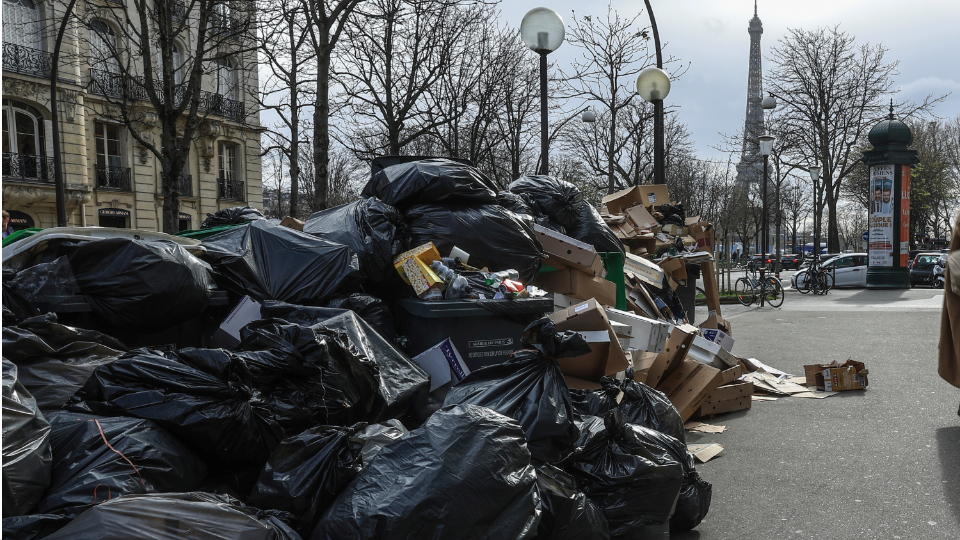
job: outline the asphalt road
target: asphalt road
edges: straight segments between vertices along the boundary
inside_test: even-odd
[[[735,355],[753,357],[789,373],[803,375],[802,365],[854,359],[865,362],[870,371],[868,390],[841,393],[825,399],[782,398],[771,402],[754,402],[751,410],[716,416],[707,422],[728,427],[724,433],[712,436],[687,432],[688,443],[718,442],[727,448],[716,458],[698,467],[703,477],[714,484],[713,500],[709,515],[695,531],[670,537],[680,539],[914,539],[960,539],[960,391],[938,378],[936,370],[943,293],[929,289],[878,291],[846,288],[822,297],[788,291],[781,309],[723,305],[723,314],[733,325]]]

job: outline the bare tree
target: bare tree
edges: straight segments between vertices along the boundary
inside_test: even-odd
[[[804,169],[815,163],[821,166],[821,191],[816,196],[825,200],[828,216],[828,247],[831,252],[840,251],[837,209],[842,182],[859,166],[857,144],[884,115],[888,99],[896,92],[893,83],[898,62],[886,62],[887,49],[883,45],[856,44],[854,37],[834,27],[813,30],[791,29],[771,51],[772,69],[766,79],[767,89],[780,100],[779,116],[784,125],[784,133],[796,146],[791,162]],[[904,118],[924,113],[935,103],[943,99],[928,96],[921,104],[901,103],[896,106]]]

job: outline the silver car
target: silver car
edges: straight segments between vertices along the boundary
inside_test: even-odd
[[[867,253],[853,253],[836,256],[823,262],[821,267],[833,277],[833,287],[866,287]],[[794,288],[798,288],[798,282],[802,286],[806,281],[807,269],[803,269],[793,275],[790,282]]]

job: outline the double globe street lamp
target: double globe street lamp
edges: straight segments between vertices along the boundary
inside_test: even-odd
[[[549,148],[547,98],[548,87],[547,70],[547,55],[560,47],[564,40],[565,34],[565,27],[562,19],[556,11],[543,7],[531,9],[524,17],[520,25],[521,37],[526,46],[540,55],[541,111],[541,174],[545,175],[549,174],[549,162],[548,158]]]

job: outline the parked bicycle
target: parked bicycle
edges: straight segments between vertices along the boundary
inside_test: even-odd
[[[832,273],[824,269],[819,259],[814,259],[806,270],[802,278],[796,280],[796,288],[801,294],[806,294],[810,292],[823,295],[827,294],[834,284],[834,278]]]
[[[772,307],[781,307],[784,297],[784,291],[779,279],[773,276],[767,276],[761,280],[756,270],[748,270],[745,277],[739,278],[735,283],[734,289],[739,302],[746,306],[750,305],[761,300]]]

